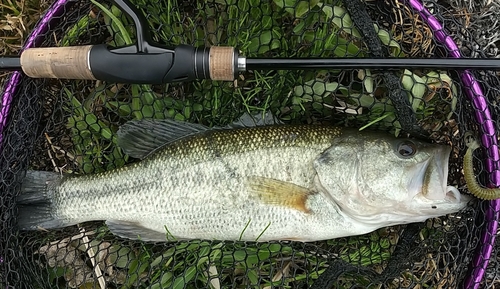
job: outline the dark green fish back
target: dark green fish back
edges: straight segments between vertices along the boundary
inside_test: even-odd
[[[199,160],[205,157],[218,157],[230,154],[236,154],[252,150],[265,148],[306,147],[324,146],[332,143],[334,139],[340,136],[343,130],[337,127],[319,126],[292,126],[271,126],[231,129],[232,130],[218,129],[210,130],[186,137],[163,147],[150,157],[152,158],[168,156],[173,156],[189,159],[195,158]]]

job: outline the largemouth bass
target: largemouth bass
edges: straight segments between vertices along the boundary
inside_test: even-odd
[[[448,162],[451,147],[431,144],[409,139],[401,139],[379,133],[364,132],[338,127],[281,125],[226,129],[210,129],[204,126],[167,120],[143,120],[126,123],[118,132],[119,143],[127,153],[142,160],[115,170],[85,176],[64,176],[48,172],[28,172],[19,199],[19,227],[24,230],[59,228],[89,221],[104,220],[112,233],[125,238],[149,241],[165,241],[193,239],[258,241],[281,240],[313,241],[364,234],[386,226],[416,222],[456,212],[465,207],[470,198],[447,184]]]

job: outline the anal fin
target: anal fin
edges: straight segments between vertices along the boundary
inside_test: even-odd
[[[107,220],[106,224],[112,233],[120,237],[128,239],[137,240],[149,241],[154,242],[164,242],[169,241],[166,236],[167,231],[163,232],[156,231],[145,227],[138,222],[134,222],[113,220]]]
[[[288,182],[263,177],[253,176],[248,178],[248,184],[250,191],[256,195],[263,203],[288,207],[306,213],[310,213],[310,210],[307,206],[307,201],[310,196],[314,194],[314,192],[307,188]]]

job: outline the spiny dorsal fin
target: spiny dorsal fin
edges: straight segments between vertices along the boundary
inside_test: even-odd
[[[177,121],[170,119],[145,119],[130,121],[120,127],[117,133],[118,139],[118,146],[122,148],[125,153],[133,157],[142,159],[158,148],[162,146],[190,135],[193,135],[208,130],[208,127],[203,125]]]
[[[258,113],[253,116],[247,113],[245,113],[236,121],[226,127],[227,128],[232,128],[251,127],[271,125],[282,124],[284,123],[279,120],[270,112],[268,111],[263,114],[262,113]]]
[[[128,122],[121,126],[117,133],[118,139],[118,146],[123,149],[126,154],[136,158],[142,159],[157,149],[163,146],[185,137],[203,132],[208,130],[219,129],[228,129],[246,127],[251,127],[268,125],[281,123],[269,112],[267,112],[263,115],[260,113],[252,116],[247,113],[243,114],[238,120],[225,127],[218,127],[210,128],[206,126],[182,121],[176,121],[172,119],[151,119],[133,120]]]
[[[295,209],[306,213],[310,213],[310,209],[307,206],[307,200],[314,192],[304,187],[292,183],[263,177],[253,176],[248,178],[248,184],[250,191],[256,195],[262,202],[269,204],[283,206]]]

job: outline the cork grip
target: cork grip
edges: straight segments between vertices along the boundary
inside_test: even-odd
[[[209,59],[209,63],[210,77],[212,80],[233,81],[235,78],[235,59],[234,48],[230,47],[219,47],[215,46],[210,48]]]
[[[21,54],[21,66],[26,75],[35,78],[50,78],[73,79],[85,79],[96,80],[89,67],[89,53],[92,47],[90,44],[86,46],[58,47],[48,48],[34,48],[28,49]]]

